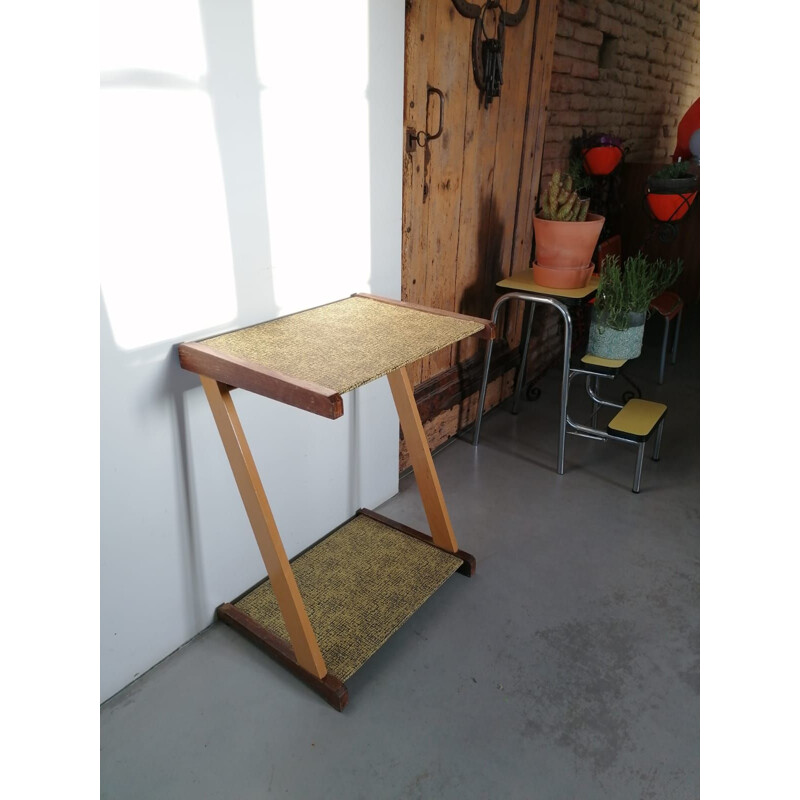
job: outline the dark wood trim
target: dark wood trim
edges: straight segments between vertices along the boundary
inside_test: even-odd
[[[423,423],[432,419],[480,390],[485,355],[483,351],[469,359],[454,365],[415,388],[414,395]],[[488,380],[489,384],[509,370],[518,367],[520,360],[519,348],[510,348],[505,340],[499,339],[494,344]]]
[[[338,392],[311,382],[291,377],[238,357],[222,353],[202,343],[195,342],[179,344],[178,350],[181,367],[228,385],[247,390],[330,419],[341,417],[343,413],[343,400]]]
[[[330,673],[319,679],[298,665],[292,647],[278,636],[256,622],[249,616],[230,603],[224,603],[217,610],[217,618],[239,632],[305,683],[337,711],[343,711],[349,699],[347,688],[344,683]]]
[[[408,535],[437,549],[441,549],[445,552],[450,552],[438,547],[433,541],[432,537],[369,509],[361,508],[358,513],[373,519],[393,529]],[[451,554],[462,560],[463,565],[456,571],[470,578],[475,573],[476,567],[476,560],[474,556],[460,549]]]
[[[415,304],[404,301],[400,301],[364,293],[356,293],[351,296],[356,297],[368,298],[372,300],[402,307],[409,308],[434,314],[469,321],[483,325],[483,330],[475,333],[474,335],[482,339],[492,339],[496,338],[496,326],[489,320],[462,314],[457,312],[439,309],[423,305]]]

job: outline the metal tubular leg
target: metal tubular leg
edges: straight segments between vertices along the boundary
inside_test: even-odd
[[[529,312],[520,366],[518,372],[512,409],[512,414],[517,414],[522,389],[524,382],[526,366],[527,366],[527,356],[530,340],[535,309],[535,304],[531,303],[526,303],[526,307],[529,308]]]
[[[473,446],[477,446],[478,444],[483,413],[488,381],[488,377],[493,346],[493,340],[489,339],[487,342],[482,381],[472,442]],[[495,304],[492,317],[492,322],[496,325],[500,307],[504,298],[500,298]]]
[[[566,437],[568,392],[569,388],[569,366],[571,353],[572,335],[572,322],[568,310],[563,304],[553,301],[552,305],[558,309],[561,314],[565,324],[564,339],[564,351],[562,371],[561,406],[559,429],[557,471],[560,476],[564,474],[565,443]]]
[[[659,375],[659,379],[658,381],[659,385],[663,384],[665,367],[667,346],[668,344],[670,322],[669,317],[665,316],[664,319],[664,329],[660,360]]]
[[[488,376],[493,345],[493,340],[489,339],[487,343],[482,382],[479,398],[475,424],[472,445],[477,446],[479,439],[481,423],[483,414],[483,410],[487,388]]]
[[[671,362],[673,365],[676,363],[677,353],[678,340],[679,336],[682,313],[682,307],[677,316],[676,320],[676,324],[674,337],[671,355]]]
[[[533,296],[518,292],[509,293],[498,299],[493,309],[492,322],[496,325],[500,307],[503,303],[513,299],[521,300],[534,304],[550,305],[557,309],[564,321],[564,343],[562,373],[557,469],[558,474],[564,474],[564,460],[567,420],[567,408],[569,384],[569,366],[572,344],[572,322],[567,307],[552,298],[547,297]],[[473,438],[473,447],[478,444],[480,429],[487,386],[492,344],[491,339],[487,345],[483,377],[477,412]]]
[[[599,377],[594,376],[594,382],[593,391],[588,392],[592,398],[593,408],[592,407],[591,425],[596,428],[597,424],[597,418],[600,407],[600,403],[594,397],[599,394]],[[591,379],[590,375],[587,381]]]
[[[637,459],[633,487],[632,491],[635,493],[639,493],[640,489],[641,477],[644,456],[645,442],[639,442],[637,450]]]
[[[658,426],[652,457],[652,460],[658,461],[660,457],[660,449],[663,430],[664,420],[663,417]]]

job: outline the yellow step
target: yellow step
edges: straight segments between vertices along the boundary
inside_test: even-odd
[[[627,359],[609,359],[589,354],[585,354],[581,359],[581,362],[587,365],[605,367],[609,369],[619,369],[626,363]]]
[[[609,433],[634,441],[646,441],[666,413],[668,407],[664,404],[637,398],[628,401],[609,423],[607,429]]]
[[[620,368],[625,365],[627,359],[608,359],[588,354],[581,358],[579,362],[573,361],[570,368],[572,373],[592,375],[611,376],[616,375]]]

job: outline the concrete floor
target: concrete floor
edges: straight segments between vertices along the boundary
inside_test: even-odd
[[[101,707],[101,795],[109,800],[294,798],[424,798],[677,800],[699,798],[699,329],[697,308],[686,311],[677,366],[669,367],[664,386],[656,385],[660,319],[649,324],[643,355],[627,367],[645,397],[669,404],[660,463],[645,459],[641,494],[631,493],[635,448],[568,437],[565,476],[555,474],[558,374],[552,369],[539,381],[543,396],[512,417],[507,404],[486,416],[479,448],[459,439],[436,455],[436,464],[460,546],[478,558],[476,577],[454,576],[348,683],[350,703],[338,714],[301,683],[229,628],[217,623]],[[427,528],[413,477],[401,480],[401,492],[377,510],[423,531]],[[618,398],[628,385],[619,377],[607,393]]]

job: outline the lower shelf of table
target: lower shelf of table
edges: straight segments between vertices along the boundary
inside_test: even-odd
[[[475,566],[474,557],[462,551],[452,554],[437,548],[426,535],[367,510],[361,510],[355,517],[293,560],[292,569],[330,676],[341,682],[348,680],[412,615],[456,570],[471,576]],[[218,616],[270,650],[277,649],[293,659],[288,635],[270,583],[268,578],[241,598],[220,608]]]

